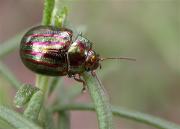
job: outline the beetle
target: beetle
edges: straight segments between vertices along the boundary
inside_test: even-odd
[[[133,60],[135,59],[119,57],[117,58],[100,58],[99,54],[98,54],[94,51],[92,47],[92,43],[86,38],[80,34],[76,36],[75,40],[72,39],[73,35],[73,31],[70,29],[63,27],[65,28],[59,28],[52,26],[36,26],[29,30],[23,37],[21,41],[20,48],[20,55],[21,59],[25,66],[36,73],[51,76],[62,76],[69,75],[67,76],[72,77],[76,80],[83,83],[83,90],[85,90],[85,81],[81,78],[81,74],[86,71],[88,72],[90,71],[93,73],[94,70],[101,66],[99,62],[104,60],[107,59],[126,59]]]

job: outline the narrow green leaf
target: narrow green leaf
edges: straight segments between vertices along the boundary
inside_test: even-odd
[[[43,15],[42,24],[45,25],[50,25],[52,16],[52,14],[54,6],[55,0],[44,0],[44,4]]]
[[[63,112],[59,112],[59,120],[58,125],[59,129],[70,129],[70,115],[69,111],[61,111]]]
[[[33,85],[27,84],[23,84],[17,92],[14,99],[14,102],[17,108],[19,108],[23,106],[27,103],[28,103],[34,93],[36,93],[39,89],[35,87],[31,86]]]
[[[9,109],[2,106],[0,106],[0,119],[4,120],[5,121],[17,129],[42,129],[42,128],[36,125],[25,118],[19,114]]]
[[[0,62],[0,74],[4,76],[11,84],[11,85],[17,89],[22,85],[20,83],[13,74],[4,64]]]
[[[106,93],[105,89],[103,88],[101,82],[96,78],[98,77],[93,76],[89,73],[85,73],[87,72],[83,73],[84,80],[86,81],[88,89],[92,99],[95,106],[95,108],[97,115],[99,123],[99,128],[102,129],[112,129],[113,127],[113,123],[111,107],[109,103],[109,99],[107,94]]]
[[[55,129],[53,120],[53,116],[52,112],[51,112],[47,109],[45,109],[44,106],[41,110],[40,114],[39,115],[39,122],[44,129]]]
[[[124,108],[113,107],[113,110],[115,115],[129,119],[133,119],[138,122],[141,122],[146,124],[151,125],[157,128],[162,129],[180,129],[180,126],[168,121],[166,121],[162,119],[155,117],[151,115],[146,114],[135,111],[131,111]]]
[[[64,23],[66,23],[68,10],[67,7],[63,7],[62,9],[57,8],[59,9],[56,8],[54,9],[53,14],[52,24],[55,26],[59,27],[63,27],[64,25]]]
[[[5,121],[1,119],[0,120],[0,129],[17,129]]]
[[[42,91],[37,91],[32,97],[30,100],[26,109],[24,112],[24,116],[29,119],[33,121],[37,122],[39,115],[39,113],[41,109],[43,101],[43,95]]]
[[[180,125],[173,123],[165,120],[161,118],[160,118],[150,115],[136,111],[131,110],[114,106],[111,107],[111,108],[114,115],[131,120],[139,122],[145,124],[155,127],[159,129],[180,129]],[[53,112],[65,111],[70,110],[75,110],[86,111],[86,110],[90,111],[94,111],[95,109],[95,108],[93,104],[81,104],[75,103],[77,104],[67,104],[58,106],[53,109]]]

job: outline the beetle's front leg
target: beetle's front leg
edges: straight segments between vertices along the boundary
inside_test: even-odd
[[[80,75],[79,73],[77,78],[77,76],[74,76],[74,79],[79,82],[83,83],[82,93],[83,91],[83,93],[86,92],[86,84],[85,80],[83,80],[80,76]]]
[[[67,64],[67,70],[69,74],[70,72],[70,64],[68,52],[66,52]]]

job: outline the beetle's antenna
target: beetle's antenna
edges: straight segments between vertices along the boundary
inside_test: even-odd
[[[119,60],[123,59],[123,60],[136,61],[136,59],[135,58],[123,57],[106,57],[104,58],[100,58],[100,61],[102,61],[110,59],[115,59]]]

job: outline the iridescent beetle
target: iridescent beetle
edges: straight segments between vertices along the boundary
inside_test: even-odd
[[[23,62],[29,69],[39,74],[47,75],[52,76],[62,76],[69,75],[67,76],[72,77],[76,80],[83,83],[83,90],[85,90],[85,81],[81,78],[81,74],[86,71],[90,71],[93,73],[94,70],[101,66],[99,62],[104,60],[107,59],[124,59],[133,60],[135,59],[127,58],[100,58],[100,56],[93,50],[92,49],[92,44],[89,40],[82,36],[82,34],[79,34],[73,42],[72,36],[73,38],[73,31],[67,28],[58,28],[51,26],[38,26],[29,30],[23,37],[21,41],[20,50],[20,55]]]

